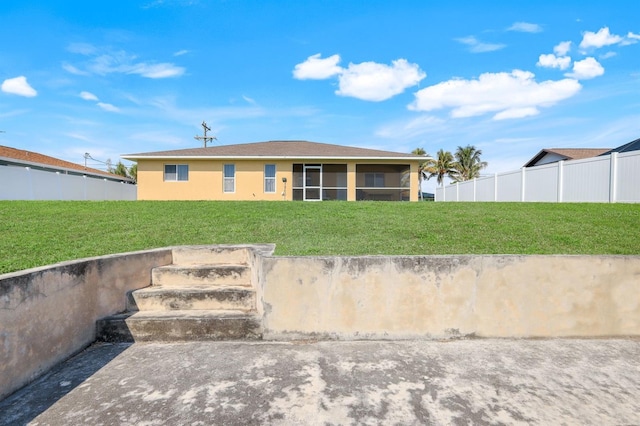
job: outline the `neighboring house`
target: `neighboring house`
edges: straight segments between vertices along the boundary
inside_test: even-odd
[[[610,148],[573,148],[569,149],[559,148],[554,148],[550,149],[543,149],[524,165],[524,167],[531,167],[563,161],[574,160],[595,157],[607,152],[610,151]]]
[[[271,141],[263,142],[122,155],[122,158],[138,162],[137,179],[139,200],[305,200],[309,201],[332,200],[363,200],[418,201],[419,186],[418,167],[424,156],[303,141]]]
[[[608,151],[607,151],[599,155],[608,155],[614,153],[614,152],[619,153],[623,153],[640,150],[640,138],[635,140]]]
[[[133,181],[129,178],[98,170],[45,155],[29,151],[4,146],[0,146],[0,167],[4,166],[13,167],[28,167],[33,170],[38,170],[47,172],[81,176],[86,176],[90,178],[95,178],[117,182],[133,183]]]

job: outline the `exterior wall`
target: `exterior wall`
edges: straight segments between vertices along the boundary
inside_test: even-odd
[[[640,202],[640,150],[624,153],[614,153],[609,155],[569,161],[562,161],[542,166],[524,168],[520,170],[497,174],[493,176],[477,179],[474,191],[460,191],[461,185],[457,184],[436,189],[435,197],[436,201],[496,201],[501,202],[512,201],[551,202],[617,202],[636,203]]]
[[[241,160],[236,161],[210,160],[138,160],[138,199],[145,200],[293,200],[293,164],[306,162],[299,160],[276,161],[266,160]],[[356,199],[356,164],[393,164],[404,163],[400,161],[372,161],[307,160],[306,164],[347,164],[347,198],[350,202]],[[189,164],[189,180],[168,182],[164,181],[164,164]],[[235,164],[236,176],[235,193],[223,193],[223,164]],[[276,193],[264,193],[264,164],[276,164]],[[418,161],[407,161],[403,164],[410,164],[411,175],[410,201],[418,201]],[[283,177],[287,179],[286,186],[282,181]]]
[[[127,291],[148,286],[151,281],[151,268],[172,263],[172,254],[170,249],[155,250],[79,260],[0,276],[0,399],[29,382],[53,366],[89,345],[95,338],[96,319],[125,310],[125,295]]]
[[[413,256],[409,257],[268,257],[264,259],[263,291],[265,339],[309,338],[368,339],[441,338],[467,336],[509,338],[558,337],[640,336],[640,256]]]
[[[555,153],[547,153],[533,166],[538,166],[566,160],[566,157]]]
[[[257,161],[220,161],[202,160],[178,161],[163,161],[139,160],[138,165],[138,199],[143,200],[283,200],[282,193],[285,189],[281,178],[287,178],[285,199],[291,199],[292,162],[274,161],[265,162]],[[164,182],[164,164],[189,164],[189,181]],[[236,172],[235,192],[225,193],[223,189],[223,168],[225,164],[235,164]],[[276,164],[276,193],[264,193],[264,164]]]

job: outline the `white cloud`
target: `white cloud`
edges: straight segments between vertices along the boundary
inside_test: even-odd
[[[431,132],[438,131],[442,131],[446,125],[445,120],[437,117],[425,114],[408,120],[402,120],[381,125],[374,133],[376,137],[385,138],[389,138],[397,140],[402,139],[412,139]]]
[[[316,54],[309,57],[303,62],[296,65],[293,71],[294,79],[325,79],[338,76],[339,88],[335,93],[341,96],[347,96],[369,101],[383,101],[403,92],[407,88],[418,84],[426,75],[417,64],[412,64],[404,59],[393,60],[391,65],[369,62],[357,64],[350,63],[346,69],[337,65],[341,59],[339,55],[335,54],[327,58],[321,58],[321,54]]]
[[[629,32],[626,37],[629,39],[638,40],[640,40],[640,34],[635,34],[631,32]]]
[[[509,31],[514,31],[531,33],[535,33],[542,32],[543,30],[541,26],[537,24],[530,23],[524,22],[517,22],[507,29]]]
[[[98,102],[97,105],[104,110],[110,112],[120,112],[120,109],[117,107],[113,105],[108,103]]]
[[[560,57],[555,56],[557,55],[551,54],[544,54],[539,56],[539,60],[536,65],[539,66],[549,68],[558,68],[562,70],[566,69],[570,66],[571,62],[571,58],[566,56]]]
[[[62,68],[68,72],[75,75],[80,75],[87,76],[91,74],[89,73],[81,70],[72,65],[66,63],[62,63]]]
[[[96,53],[97,49],[96,47],[90,44],[86,43],[71,43],[67,48],[68,51],[74,53],[85,55],[90,55]]]
[[[185,71],[185,68],[169,63],[152,64],[142,63],[122,67],[123,72],[127,74],[138,74],[144,77],[154,79],[176,77],[183,75]]]
[[[173,56],[181,56],[186,54],[189,53],[189,50],[187,50],[183,49],[183,50],[178,51],[173,54]]]
[[[343,69],[337,65],[340,61],[340,56],[335,54],[327,58],[322,59],[320,54],[316,54],[309,57],[302,63],[295,65],[293,73],[294,78],[301,80],[310,79],[326,79],[341,73]]]
[[[455,40],[461,43],[470,46],[469,50],[473,53],[482,53],[494,51],[502,49],[507,46],[504,44],[499,44],[483,43],[478,40],[473,36],[467,36],[469,37],[459,38]]]
[[[34,88],[29,85],[25,76],[20,76],[18,77],[12,78],[4,80],[0,88],[3,92],[17,95],[27,97],[33,97],[37,96],[37,92]]]
[[[566,79],[555,81],[536,82],[533,73],[519,70],[515,70],[510,73],[484,73],[474,80],[453,79],[423,89],[415,93],[416,100],[409,105],[409,109],[417,111],[429,111],[446,108],[452,108],[451,117],[466,117],[477,116],[489,113],[496,113],[493,118],[497,120],[509,118],[520,118],[539,114],[539,107],[549,107],[578,93],[582,87],[579,82],[573,79]]]
[[[525,107],[523,108],[513,108],[502,111],[494,115],[493,119],[498,120],[511,119],[528,117],[529,116],[534,116],[539,114],[539,110],[535,107]]]
[[[609,27],[603,27],[596,33],[587,31],[583,33],[583,38],[579,46],[581,49],[596,48],[602,48],[600,47],[616,44],[621,42],[625,39],[621,36],[610,34]]]
[[[593,57],[588,57],[583,60],[574,62],[573,71],[574,72],[565,74],[568,77],[574,78],[578,80],[591,79],[603,75],[605,71],[601,64]]]
[[[566,56],[569,51],[570,51],[572,42],[570,41],[565,41],[560,43],[554,47],[554,53],[558,56]]]
[[[403,92],[407,88],[418,84],[426,75],[417,64],[412,64],[404,59],[393,60],[391,66],[372,62],[365,62],[358,64],[349,64],[348,68],[343,70],[339,77],[339,90],[335,93],[342,96],[348,96],[369,101],[383,101]]]
[[[248,103],[252,105],[257,105],[257,103],[254,99],[249,97],[245,95],[242,95],[242,98]]]
[[[113,73],[132,74],[140,75],[143,77],[155,79],[162,78],[179,77],[185,73],[185,68],[177,66],[172,63],[159,63],[137,62],[135,56],[122,51],[111,52],[99,55],[97,49],[84,48],[75,46],[73,50],[68,48],[75,53],[80,53],[91,58],[83,64],[83,69],[67,63],[63,64],[63,68],[69,72],[76,75],[88,75],[92,74],[105,75]]]
[[[599,56],[600,59],[606,59],[617,56],[617,54],[616,52],[608,51],[610,52],[606,52],[606,53]]]
[[[98,97],[92,93],[86,91],[82,91],[80,94],[80,97],[85,100],[90,101],[98,101]]]

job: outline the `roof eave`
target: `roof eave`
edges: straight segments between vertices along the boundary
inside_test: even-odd
[[[120,157],[129,160],[214,160],[218,159],[225,160],[309,160],[377,160],[394,161],[398,160],[407,161],[425,161],[430,159],[430,157],[392,157],[370,156],[297,156],[293,155],[275,156],[182,156],[160,155],[156,156],[136,155],[124,155]]]

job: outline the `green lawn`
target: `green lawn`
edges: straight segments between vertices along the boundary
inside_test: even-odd
[[[0,201],[0,274],[77,258],[174,245],[232,243],[275,243],[277,255],[377,255],[472,254],[640,254],[640,205],[624,204],[460,203],[326,202],[319,203],[297,202],[67,202]]]

